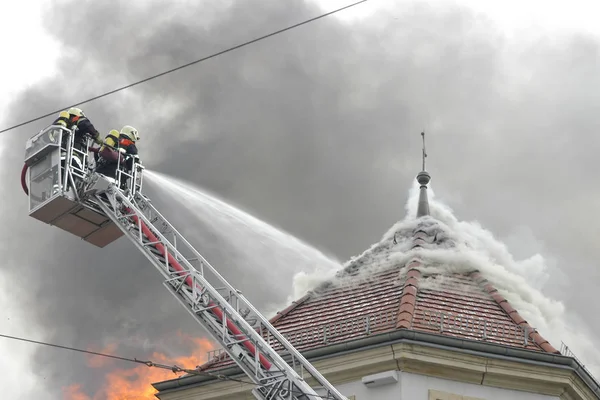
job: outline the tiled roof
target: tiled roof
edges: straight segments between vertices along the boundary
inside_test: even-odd
[[[389,270],[376,274],[370,282],[362,281],[351,287],[324,288],[321,292],[307,295],[276,315],[270,321],[281,333],[287,337],[295,348],[302,351],[354,339],[367,334],[364,319],[360,317],[367,313],[371,316],[370,320],[374,322],[370,328],[370,333],[378,333],[395,329],[395,321],[394,317],[398,309],[402,287],[397,283],[398,270]],[[219,358],[202,366],[201,369],[214,369],[234,364],[224,352]],[[278,351],[278,346],[272,346]]]
[[[541,352],[560,353],[531,327],[496,289],[476,270],[458,273],[429,272],[425,275],[421,272],[423,265],[419,258],[406,259],[405,252],[416,248],[447,247],[453,245],[431,218],[424,218],[411,229],[395,232],[357,258],[350,261],[335,281],[324,284],[276,315],[271,322],[299,351],[303,351],[398,329],[408,329],[445,335]],[[203,370],[214,370],[234,363],[224,354],[202,366]],[[400,244],[398,237],[405,240]]]
[[[525,343],[525,331],[482,286],[477,279],[478,271],[468,275],[456,274],[444,276],[438,288],[434,289],[424,288],[418,290],[411,328],[415,330],[436,333],[475,340],[483,340],[485,335],[486,342],[539,351],[556,352],[544,339],[537,340],[533,336]],[[517,314],[512,314],[518,321],[523,319]],[[502,303],[508,306],[506,300],[502,298]],[[401,326],[407,323],[403,318]]]

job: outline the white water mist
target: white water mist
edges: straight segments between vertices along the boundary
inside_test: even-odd
[[[264,291],[271,287],[289,287],[287,291],[288,297],[282,302],[276,302],[264,313],[268,315],[283,308],[291,301],[303,295],[307,289],[311,288],[317,279],[327,276],[332,276],[341,266],[340,262],[284,231],[279,229],[220,199],[216,196],[191,184],[157,172],[146,170],[144,179],[156,189],[158,194],[187,209],[209,232],[198,232],[200,236],[209,234],[216,235],[227,241],[227,245],[236,253],[236,257],[254,268],[253,273],[264,275]]]

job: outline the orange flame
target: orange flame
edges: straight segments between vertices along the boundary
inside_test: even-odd
[[[64,398],[70,400],[91,400],[91,398],[85,394],[81,392],[81,385],[77,384],[73,384],[65,388],[63,388]]]
[[[178,376],[169,370],[143,365],[138,365],[131,368],[113,368],[104,377],[104,387],[92,396],[86,393],[80,384],[73,384],[63,389],[63,399],[68,400],[156,400],[154,394],[158,393],[151,384],[157,382],[176,378]],[[149,360],[159,364],[172,365],[187,369],[193,369],[207,361],[206,356],[207,352],[214,349],[214,345],[206,338],[194,338],[179,332],[178,335],[186,342],[194,347],[189,356],[184,356],[169,360],[166,355],[158,352],[153,353]],[[106,367],[115,361],[105,357],[94,355],[87,357],[87,365],[92,368]],[[93,351],[111,354],[117,349],[118,345],[109,343],[102,351],[92,350]]]
[[[111,362],[111,359],[97,355],[86,355],[87,359],[87,366],[94,368],[99,368],[103,367],[107,365]],[[101,353],[106,354],[114,354],[117,349],[118,345],[116,343],[112,343],[107,345],[103,349],[98,349],[92,346],[88,346],[87,350],[89,351]]]

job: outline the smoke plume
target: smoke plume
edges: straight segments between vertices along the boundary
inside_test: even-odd
[[[529,229],[536,234],[527,241],[543,247],[545,256],[556,260],[556,269],[543,269],[535,258],[529,264],[530,276],[545,271],[546,287],[575,316],[585,318],[592,329],[600,329],[600,322],[585,316],[596,312],[597,302],[589,301],[598,277],[597,185],[592,185],[599,144],[597,112],[600,100],[594,93],[600,82],[597,64],[599,41],[594,37],[575,35],[508,38],[484,16],[454,5],[444,7],[405,2],[349,23],[332,16],[84,105],[84,110],[102,133],[129,123],[141,131],[140,153],[149,169],[190,182],[342,260],[360,253],[404,213],[403,200],[420,166],[420,130],[428,131],[428,167],[437,190],[464,220],[479,219],[499,237],[521,237]],[[203,331],[162,287],[160,277],[125,239],[101,250],[27,216],[27,202],[18,182],[25,140],[52,121],[50,117],[3,134],[0,177],[3,181],[0,244],[4,255],[2,278],[14,297],[11,304],[33,330],[22,334],[84,348],[103,348],[116,342],[119,353],[144,359],[157,351],[174,360],[190,351],[175,332],[202,336]],[[55,75],[29,87],[13,99],[2,125],[13,124],[154,74],[320,14],[322,10],[313,2],[268,0],[159,3],[110,0],[100,2],[64,0],[47,8],[44,21],[48,34],[62,46]],[[88,396],[101,391],[105,382],[81,355],[45,348],[34,349],[28,373],[48,383],[43,398],[62,398],[62,388],[77,384]],[[228,243],[197,229],[188,239],[202,251],[207,242],[205,256],[228,278],[241,268],[226,250]],[[276,278],[269,274],[236,284],[262,308],[285,301],[283,292],[273,296],[264,288],[290,284],[294,270]],[[515,263],[487,236],[458,222],[446,222],[470,237],[482,235],[475,244],[493,250],[494,262],[510,270]],[[177,205],[158,197],[154,205],[172,215],[177,225],[189,223]]]

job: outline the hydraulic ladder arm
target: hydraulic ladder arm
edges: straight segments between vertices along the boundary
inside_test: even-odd
[[[56,176],[50,199],[32,203],[30,215],[36,217],[32,212],[57,213],[51,205],[60,199],[74,207],[51,218],[58,220],[75,215],[74,209],[81,208],[97,217],[105,219],[94,232],[98,236],[106,226],[114,227],[110,234],[117,238],[123,235],[127,236],[165,278],[164,285],[197,321],[220,343],[231,358],[256,385],[252,392],[258,400],[317,400],[321,399],[348,400],[331,383],[326,380],[250,302],[236,289],[167,221],[141,192],[143,167],[138,160],[129,176],[119,169],[114,180],[95,173],[90,165],[84,164],[80,170],[69,162],[74,153],[70,148],[73,142],[71,131],[58,127],[49,127],[34,137],[38,144],[29,144],[26,159],[36,176],[41,176],[36,170],[36,164],[49,164],[43,159],[53,159],[55,164],[61,159],[59,155],[53,156],[52,151],[60,152],[61,146],[60,131],[64,136],[62,150],[63,157],[59,175],[54,167],[46,174]],[[30,196],[43,194],[44,185],[52,185],[41,178],[35,181],[30,176]],[[54,140],[51,151],[37,137],[45,137],[47,131],[54,134],[47,136]],[[85,239],[71,224],[60,227]],[[103,236],[102,244],[93,243],[102,247],[115,239]],[[307,379],[311,379],[319,388],[319,393],[308,384]],[[128,186],[124,189],[120,184],[123,178],[128,178]],[[41,148],[45,149],[36,157],[31,156]],[[93,219],[86,214],[85,222]],[[62,175],[70,178],[61,180]],[[77,182],[71,176],[80,178]],[[113,232],[118,227],[118,235]]]
[[[258,386],[252,391],[258,399],[326,399],[347,400],[344,396],[333,387],[270,323],[242,294],[224,279],[154,207],[147,198],[138,192],[131,198],[112,185],[107,191],[103,192],[107,197],[96,195],[101,208],[160,272],[165,278],[164,284],[196,320],[222,345],[229,355],[238,365]],[[319,394],[305,381],[310,375],[323,389],[324,394]]]

